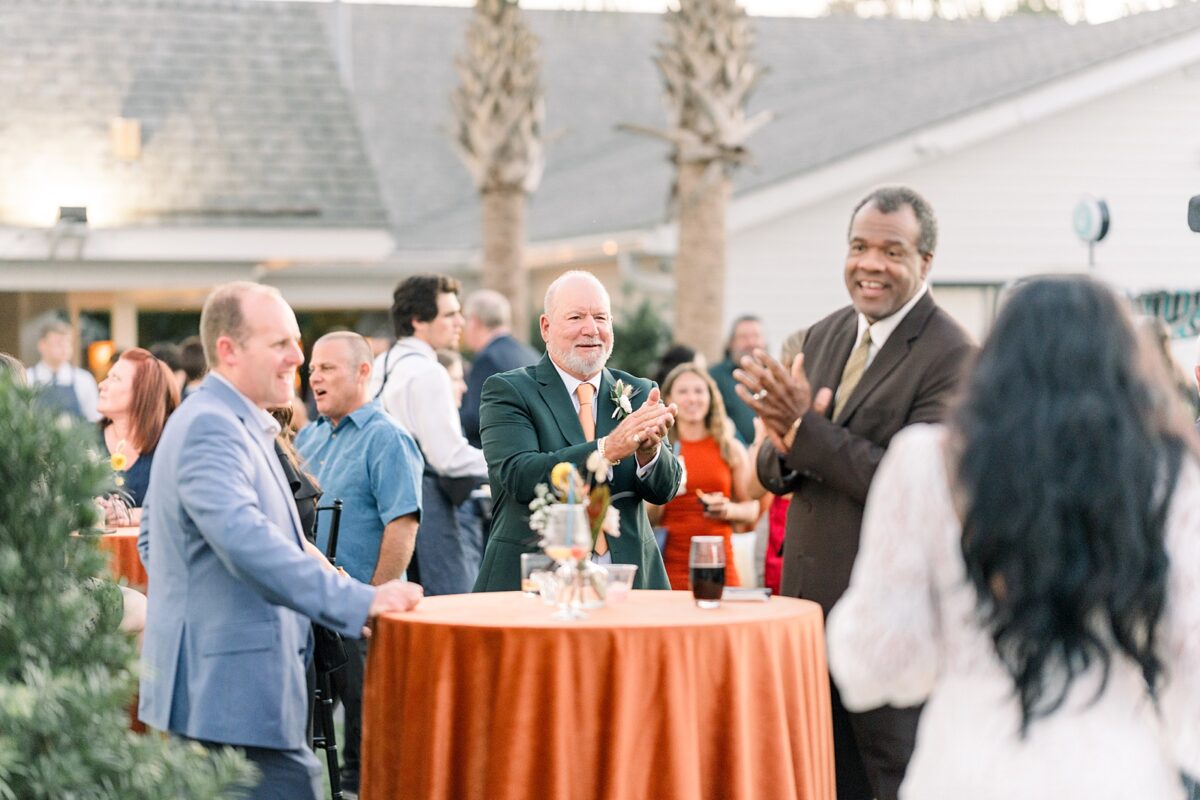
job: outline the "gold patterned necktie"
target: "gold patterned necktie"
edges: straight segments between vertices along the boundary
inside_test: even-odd
[[[593,403],[595,388],[592,384],[585,382],[578,385],[576,391],[579,401],[578,419],[586,440],[592,442],[595,438],[595,420],[593,412]]]
[[[871,342],[870,329],[866,328],[858,344],[847,360],[843,371],[836,398],[833,417],[835,420],[839,417],[849,398],[860,381],[867,365]]]

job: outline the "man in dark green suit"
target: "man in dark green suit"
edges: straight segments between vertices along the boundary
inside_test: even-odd
[[[609,473],[614,507],[620,512],[620,537],[600,536],[596,544],[595,560],[639,565],[634,588],[670,589],[642,502],[667,503],[679,491],[682,469],[669,448],[660,445],[675,418],[675,407],[662,405],[654,382],[604,367],[612,348],[611,310],[607,291],[592,274],[575,270],[558,278],[548,289],[540,322],[548,353],[536,365],[494,375],[484,384],[481,407],[481,437],[492,489],[494,513],[491,532],[475,591],[519,590],[519,554],[537,551],[537,535],[529,529],[529,505],[538,483],[548,483],[551,469],[559,462],[571,462],[585,475],[587,456],[597,451],[614,465]],[[618,383],[630,388],[629,409],[619,409],[613,392]]]

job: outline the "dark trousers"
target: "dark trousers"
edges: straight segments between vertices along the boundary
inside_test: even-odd
[[[260,777],[255,787],[230,795],[238,800],[322,800],[325,795],[321,781],[322,769],[311,749],[280,750],[267,748],[236,746],[235,749],[242,753],[259,771]],[[210,749],[218,749],[228,746],[221,743],[191,739]]]
[[[842,704],[837,688],[831,683],[831,690],[837,798],[843,800],[897,800],[898,791],[914,748],[920,707],[902,709],[886,706],[861,713],[849,712]]]
[[[358,792],[360,772],[362,717],[362,701],[367,640],[344,640],[344,648],[347,659],[345,666],[330,675],[334,699],[343,705],[345,725],[342,740],[337,743],[342,756],[341,779],[343,789]]]

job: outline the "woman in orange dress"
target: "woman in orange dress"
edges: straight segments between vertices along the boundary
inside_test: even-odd
[[[664,506],[648,506],[651,522],[668,530],[662,557],[673,589],[687,589],[690,585],[688,562],[691,538],[698,535],[721,536],[725,539],[726,563],[726,586],[741,586],[734,560],[731,536],[735,525],[753,525],[759,513],[759,503],[747,499],[746,487],[751,467],[745,448],[736,438],[715,382],[701,366],[689,361],[674,368],[663,382],[662,393],[666,403],[676,403],[679,410],[670,438],[686,469],[686,491]]]

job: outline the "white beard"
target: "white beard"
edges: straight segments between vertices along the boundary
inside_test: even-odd
[[[589,359],[583,356],[576,354],[573,348],[565,353],[548,344],[548,349],[553,360],[566,370],[583,375],[590,376],[601,370],[605,365],[612,352],[612,344],[611,339],[603,348],[601,352]]]

